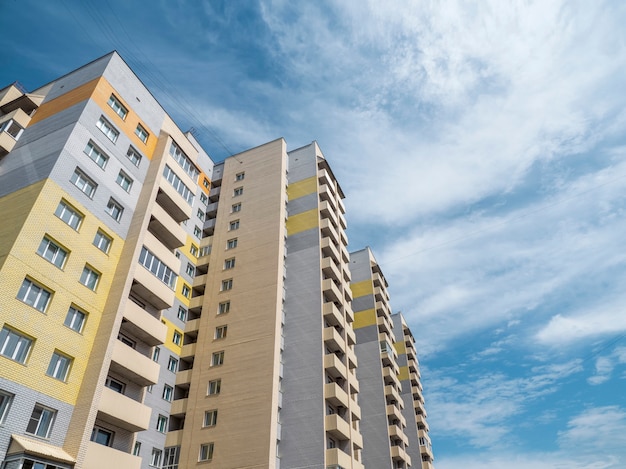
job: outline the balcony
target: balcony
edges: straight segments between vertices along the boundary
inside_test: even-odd
[[[419,430],[420,425],[421,426],[427,431],[429,431],[429,426],[424,415],[422,414],[416,414],[415,419],[415,420]]]
[[[376,301],[375,303],[375,307],[377,315],[378,316],[387,316],[391,315],[389,307],[386,302],[382,301]]]
[[[356,338],[355,333],[351,326],[349,326],[345,328],[348,346],[357,344],[356,343]]]
[[[218,187],[213,187],[210,189],[209,196],[209,200],[212,202],[217,202],[219,199],[220,194],[221,190],[221,186],[216,186]]]
[[[156,318],[132,301],[127,301],[123,314],[125,321],[122,327],[141,340],[150,346],[159,345],[165,343],[167,335],[167,327]]]
[[[341,361],[335,354],[328,354],[324,356],[324,367],[327,373],[334,378],[340,378],[347,379],[346,367]]]
[[[328,219],[322,219],[320,223],[320,229],[323,237],[330,237],[334,243],[339,243],[339,237],[335,227],[333,226],[332,222]]]
[[[181,351],[180,358],[186,358],[195,356],[197,343],[191,343],[183,346]]]
[[[322,201],[319,206],[322,219],[329,219],[335,227],[338,223],[338,222],[335,210],[333,206],[327,201]]]
[[[347,322],[352,323],[354,322],[354,313],[351,307],[352,306],[348,304],[344,306],[345,315],[346,319]]]
[[[323,339],[325,344],[329,349],[332,352],[338,351],[345,352],[345,342],[340,333],[333,327],[327,327],[323,329]]]
[[[343,315],[333,302],[325,302],[323,305],[323,312],[324,318],[327,322],[329,324],[334,326],[343,324]]]
[[[377,316],[377,323],[379,332],[386,332],[387,334],[391,334],[393,330],[393,329],[390,323],[387,318],[387,316]]]
[[[327,433],[339,440],[346,440],[350,439],[350,432],[351,428],[348,422],[344,421],[338,414],[334,414],[330,415],[325,415],[325,429]]]
[[[326,279],[322,281],[322,290],[325,297],[333,301],[337,302],[342,303],[342,294],[341,292],[332,279]]]
[[[204,300],[204,295],[200,295],[202,296],[197,296],[190,299],[189,302],[189,309],[192,309],[201,308],[203,304]]]
[[[409,443],[408,438],[407,436],[402,429],[402,428],[397,425],[389,425],[388,430],[389,428],[389,435],[392,440],[400,440],[406,447]]]
[[[423,402],[419,401],[414,401],[413,405],[416,411],[416,416],[422,416],[427,419],[427,413]]]
[[[386,291],[382,287],[378,286],[379,287],[374,287],[374,294],[376,301],[389,301],[389,297]]]
[[[91,469],[109,469],[113,467],[128,469],[141,469],[142,458],[93,442],[88,441],[86,455],[84,460],[83,467]]]
[[[185,325],[184,332],[187,333],[198,332],[199,328],[200,318],[192,320],[187,321]]]
[[[398,403],[403,402],[401,397],[397,390],[394,386],[390,385],[386,385],[384,388],[384,393],[388,400],[392,400]]]
[[[342,406],[347,408],[349,404],[349,399],[347,394],[340,386],[335,383],[328,383],[324,385],[324,389],[325,399],[331,404],[335,406]]]
[[[358,361],[355,353],[353,349],[353,348],[348,347],[346,351],[346,353],[348,360],[348,365],[349,369],[353,369],[357,368],[358,364]]]
[[[359,405],[355,402],[354,401],[350,403],[351,420],[354,421],[361,420],[361,409]]]
[[[353,431],[351,435],[353,446],[358,449],[363,449],[363,438],[360,432],[353,430]]]
[[[390,385],[392,384],[396,386],[397,388],[401,388],[401,384],[396,374],[391,368],[387,367],[383,367],[383,375],[384,381],[386,385]]]
[[[162,175],[159,182],[159,187],[156,199],[159,205],[164,208],[167,213],[178,223],[191,218],[193,211],[192,207]]]
[[[124,395],[105,387],[102,391],[102,394],[98,406],[98,418],[113,425],[127,430],[131,432],[137,432],[148,429],[151,415],[151,408],[140,403]]]
[[[391,456],[393,460],[398,460],[403,461],[407,463],[407,465],[411,465],[411,460],[410,456],[406,453],[405,449],[400,446],[391,446]]]
[[[160,370],[160,366],[149,358],[143,355],[120,341],[116,341],[113,348],[112,360],[110,366],[110,370],[121,375],[142,386],[146,386],[157,383]]]
[[[183,430],[178,430],[174,431],[169,431],[166,435],[165,443],[164,446],[166,447],[177,446],[181,446],[183,441]],[[127,468],[122,468],[125,469]]]
[[[420,382],[419,377],[417,373],[411,372],[413,373],[409,373],[409,378],[411,382],[412,386],[419,386]]]
[[[135,294],[149,303],[159,310],[170,308],[174,304],[175,296],[175,292],[171,289],[144,267],[142,265],[138,265],[135,270],[134,275],[134,282],[131,289]]]
[[[352,279],[350,270],[349,269],[347,263],[342,270],[342,274],[345,282],[346,282],[350,283]]]
[[[179,371],[176,374],[175,385],[178,386],[182,386],[191,383],[192,369],[187,369],[189,370]]]
[[[172,401],[172,402],[170,410],[170,415],[179,415],[186,414],[187,410],[188,402],[188,398],[183,398],[185,399],[179,399]]]
[[[324,257],[321,261],[321,265],[322,271],[327,277],[333,279],[338,282],[342,281],[341,280],[341,275],[338,267],[334,260],[330,257]]]
[[[203,227],[203,231],[206,236],[210,236],[213,235],[216,224],[216,220],[217,219],[213,218],[212,219],[208,219],[204,221]]]
[[[326,466],[340,466],[343,468],[352,468],[352,457],[348,454],[337,448],[326,449]]]
[[[4,154],[8,153],[12,150],[21,134],[30,121],[30,116],[23,111],[22,109],[18,108],[0,117],[0,124],[10,120],[14,121],[4,131],[0,132],[0,143],[2,147],[0,154]]]
[[[320,246],[323,254],[326,257],[332,257],[336,264],[340,262],[339,253],[336,246],[331,240],[331,238],[322,238]]]
[[[339,244],[340,248],[339,248],[341,255],[342,261],[347,264],[348,263],[350,262],[350,258],[346,246],[342,243]]]
[[[400,409],[394,405],[387,405],[386,408],[386,413],[390,420],[392,421],[396,421],[400,423],[402,427],[406,427],[406,420],[402,414]]]
[[[217,202],[213,202],[213,203],[208,204],[205,211],[206,215],[210,218],[214,218],[216,216],[219,204]]]
[[[338,218],[340,226],[341,226],[344,230],[347,229],[347,225],[346,220],[343,214],[342,213],[338,213]]]
[[[358,394],[360,391],[360,386],[358,381],[355,377],[351,377],[348,382],[349,384],[350,394]]]
[[[148,229],[164,244],[171,250],[175,249],[184,245],[186,241],[187,235],[183,227],[178,224],[159,204],[155,204],[152,211]]]

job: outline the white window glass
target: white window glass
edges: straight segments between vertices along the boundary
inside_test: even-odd
[[[109,158],[104,152],[91,141],[89,141],[84,151],[98,166],[104,169],[106,165]]]
[[[119,100],[113,95],[111,95],[108,101],[108,104],[115,112],[117,114],[124,120],[126,117],[128,113],[127,109],[123,106]]]
[[[138,124],[135,130],[135,135],[144,143],[146,143],[148,139],[149,134],[141,124]]]
[[[160,467],[162,455],[162,451],[158,449],[154,448],[153,447],[149,465],[153,467]]]
[[[176,284],[177,276],[170,268],[151,252],[143,245],[140,255],[139,262],[141,264],[170,288],[174,289]]]
[[[62,200],[55,211],[55,215],[75,230],[78,230],[83,219],[83,215],[81,214],[68,204]]]
[[[192,191],[191,191],[167,164],[164,169],[163,175],[166,179],[183,198],[191,205],[193,205],[194,195]]]
[[[18,299],[40,311],[45,312],[50,300],[52,293],[44,288],[28,279],[24,279],[17,296]]]
[[[132,163],[136,166],[139,166],[141,159],[142,158],[140,153],[132,147],[129,147],[128,151],[127,152],[127,156]]]
[[[25,432],[44,438],[48,438],[52,427],[56,412],[55,410],[37,404],[34,408]]]
[[[80,279],[80,283],[84,285],[90,289],[95,291],[99,281],[100,273],[99,273],[87,266],[85,266],[81,275]]]
[[[80,169],[76,168],[70,180],[78,189],[92,199],[98,185],[91,179],[83,173]]]
[[[199,172],[195,166],[187,156],[180,148],[176,143],[172,142],[172,144],[170,147],[169,153],[193,180],[196,180],[199,174]]]
[[[0,355],[18,362],[21,363],[25,363],[33,341],[29,338],[5,326],[0,331]]]
[[[166,433],[167,431],[168,417],[161,415],[159,415],[157,421],[156,430],[162,433]]]
[[[119,135],[119,131],[117,131],[102,115],[97,123],[97,127],[101,130],[108,139],[115,143]]]
[[[120,221],[124,210],[122,206],[113,199],[111,198],[108,203],[107,206],[106,210],[109,215],[114,219],[117,221]]]
[[[171,356],[169,357],[168,366],[168,370],[175,373],[178,369],[178,360],[175,358]]]
[[[40,255],[58,267],[62,269],[68,256],[68,252],[55,243],[47,237],[44,237],[37,251],[39,255]]]
[[[52,356],[49,366],[47,370],[47,375],[59,380],[64,381],[66,380],[72,361],[72,359],[55,351]]]
[[[126,192],[130,192],[130,191],[133,181],[129,176],[122,171],[120,171],[117,177],[116,182],[119,186],[123,188]]]
[[[81,333],[86,319],[86,314],[72,306],[70,306],[64,322],[64,325],[77,332]]]

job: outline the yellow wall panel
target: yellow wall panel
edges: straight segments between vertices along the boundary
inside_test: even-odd
[[[175,326],[172,322],[162,317],[161,322],[167,326],[167,335],[166,342],[162,345],[177,355],[181,355],[182,347],[177,345],[173,342],[174,332],[178,332],[181,336],[181,344],[182,346],[182,337],[184,336],[184,332],[180,329]]]
[[[317,175],[312,177],[308,178],[288,185],[287,189],[288,199],[293,200],[306,195],[317,192]]]
[[[373,282],[370,279],[359,282],[349,284],[354,298],[356,298],[370,294],[369,295],[373,294]]]
[[[46,180],[45,184],[9,254],[0,272],[0,325],[6,324],[36,339],[26,366],[0,356],[0,368],[6,377],[35,390],[74,405],[84,375],[91,350],[113,277],[123,246],[123,240],[105,228],[86,208],[73,199],[51,180]],[[45,312],[41,312],[16,298],[23,280],[27,276],[45,286],[53,295]],[[41,241],[46,234],[70,250],[64,266],[60,269],[36,253]],[[45,375],[53,353],[56,349],[73,358],[73,364],[66,383]],[[85,215],[78,233],[53,214],[62,197]],[[63,324],[71,304],[89,313],[81,334],[70,329]],[[79,280],[85,263],[103,273],[95,292],[81,284]],[[103,229],[113,240],[109,253],[105,254],[92,244],[98,229]]]
[[[403,367],[399,367],[398,379],[402,381],[408,380],[409,378],[409,373],[408,366],[401,366]]]
[[[353,328],[358,329],[376,324],[377,320],[376,313],[374,309],[369,309],[363,311],[355,312],[354,317]]]
[[[404,341],[400,341],[402,342],[396,342],[393,344],[395,349],[398,354],[398,355],[405,354],[406,354],[406,346]]]
[[[293,235],[306,230],[319,226],[319,217],[317,209],[306,211],[296,215],[288,217],[286,224],[288,235]]]

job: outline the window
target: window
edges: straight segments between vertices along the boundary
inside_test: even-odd
[[[197,216],[200,220],[204,221],[205,217],[205,214],[203,210],[202,209],[198,209],[197,212]]]
[[[208,189],[210,187],[210,183],[208,179],[204,178],[202,182],[204,187]]]
[[[127,152],[127,156],[128,158],[133,164],[134,165],[138,167],[142,158],[140,153],[131,146],[130,146]]]
[[[190,254],[193,256],[197,257],[198,255],[198,247],[196,245],[192,244],[191,243],[190,250]]]
[[[182,342],[182,335],[180,332],[176,331],[174,331],[172,340],[174,344],[180,346]]]
[[[118,393],[123,394],[124,394],[125,388],[125,383],[124,383],[113,378],[109,376],[108,375],[105,382],[105,386],[110,389]]]
[[[126,345],[134,349],[136,346],[136,341],[132,339],[121,333],[118,333],[118,340],[119,340]]]
[[[68,255],[68,251],[62,248],[45,235],[39,246],[37,253],[41,256],[58,267],[62,269],[64,265]]]
[[[328,449],[332,449],[337,447],[337,443],[334,439],[329,437],[328,439],[327,446]]]
[[[239,188],[235,188],[233,192],[233,196],[239,196],[243,194],[243,187],[237,187]]]
[[[124,209],[123,207],[112,198],[110,198],[108,203],[107,205],[106,212],[115,220],[119,222],[121,219]]]
[[[114,110],[114,112],[124,120],[126,117],[128,113],[127,109],[123,106],[119,100],[113,95],[111,95],[108,101],[108,105]]]
[[[229,223],[229,230],[236,230],[239,228],[240,224],[239,220],[234,220]]]
[[[183,284],[181,291],[182,295],[187,298],[189,298],[191,293],[191,290],[189,286],[185,284]]]
[[[47,370],[47,375],[61,381],[66,381],[72,361],[72,358],[64,355],[57,351],[55,351],[52,356],[50,363]]]
[[[112,238],[110,237],[102,231],[98,230],[96,234],[93,243],[94,247],[95,246],[103,252],[108,254],[112,242]]]
[[[17,142],[24,130],[19,124],[12,119],[8,119],[10,120],[0,123],[0,132],[5,132],[12,136]]]
[[[225,260],[224,267],[225,270],[234,268],[235,266],[235,258],[230,258]]]
[[[41,286],[26,278],[21,285],[17,298],[25,303],[44,313],[51,299],[52,293]]]
[[[162,451],[158,449],[154,448],[153,447],[149,465],[153,467],[160,467],[162,455]]]
[[[172,270],[144,246],[143,245],[138,262],[152,273],[170,288],[174,289],[176,284],[177,276]]]
[[[96,146],[94,142],[90,140],[85,148],[84,153],[88,155],[100,168],[104,169],[106,165],[109,158],[98,146]]]
[[[226,338],[227,334],[227,325],[222,325],[224,326],[220,326],[216,327],[215,332],[215,339],[221,339]]]
[[[166,179],[183,198],[191,205],[193,205],[194,195],[191,190],[187,187],[175,172],[166,164],[163,175]]]
[[[172,356],[170,356],[169,359],[167,367],[169,371],[176,373],[178,369],[178,360]]]
[[[208,395],[216,395],[220,394],[221,386],[221,379],[219,379],[215,380],[209,381],[208,388]]]
[[[215,426],[217,422],[217,417],[218,411],[216,410],[208,410],[210,411],[205,411],[204,418],[203,426],[208,427]]]
[[[245,172],[241,172],[236,174],[235,179],[236,181],[240,181],[244,180],[245,176]]]
[[[230,308],[230,301],[226,301],[219,304],[218,313],[219,314],[224,314],[229,312]]]
[[[51,430],[56,413],[55,410],[37,404],[34,408],[25,432],[44,438],[48,438]]]
[[[141,447],[141,442],[137,441],[136,441],[134,445],[133,452],[132,454],[135,456],[139,456],[140,455]]]
[[[223,364],[224,362],[224,351],[218,351],[220,352],[215,352],[212,354],[211,365],[212,366],[218,366]]]
[[[167,431],[168,417],[161,415],[159,415],[157,421],[156,427],[157,431],[161,432],[162,433],[166,433]]]
[[[180,306],[179,307],[177,315],[178,319],[184,322],[187,320],[187,311],[184,307]]]
[[[138,124],[135,130],[135,135],[144,143],[146,143],[148,139],[149,135],[149,134],[144,127],[140,124]]]
[[[160,354],[160,349],[159,347],[155,347],[153,351],[152,359],[154,362],[158,362]]]
[[[199,172],[191,161],[187,156],[180,148],[176,143],[172,142],[172,144],[170,147],[169,153],[193,180],[196,180],[199,174]]]
[[[200,200],[203,204],[207,205],[208,203],[208,198],[206,194],[202,192],[201,192],[200,196]]]
[[[117,131],[102,115],[97,123],[97,127],[103,132],[106,137],[114,143],[116,142],[119,135],[119,131]]]
[[[90,266],[86,265],[84,268],[80,278],[80,283],[92,290],[95,291],[99,281],[100,277],[100,273],[91,268]]]
[[[129,176],[122,171],[120,171],[117,177],[116,182],[119,186],[123,188],[126,192],[130,192],[130,191],[133,181]]]
[[[14,395],[4,391],[0,390],[0,425],[4,423],[13,399]]]
[[[112,446],[114,436],[114,432],[105,429],[100,427],[94,427],[92,431],[91,438],[90,440],[96,443],[106,446]]]
[[[205,246],[200,249],[199,257],[200,255],[200,257],[208,255],[211,253],[212,246],[210,244],[209,246]]]
[[[200,239],[201,237],[202,231],[200,227],[196,226],[194,227],[194,231],[193,233],[196,238]]]
[[[211,460],[213,455],[214,449],[214,444],[212,443],[208,443],[206,444],[202,444],[200,447],[199,457],[199,461],[206,461]]]
[[[231,279],[225,279],[227,280],[223,280],[221,284],[221,291],[224,291],[231,290],[233,285],[233,280]]]
[[[32,339],[18,332],[4,326],[0,332],[0,355],[23,364],[25,363],[33,341]]]
[[[81,334],[86,318],[86,313],[79,310],[73,306],[70,306],[64,322],[64,325],[77,332]]]
[[[83,218],[83,215],[81,214],[68,204],[62,200],[59,204],[54,214],[75,230],[79,228]]]
[[[238,204],[233,204],[231,207],[231,212],[233,213],[240,212],[242,205],[241,203],[236,203]]]
[[[167,401],[170,402],[171,402],[173,394],[173,388],[170,386],[166,384],[165,384],[163,389],[162,398]]]
[[[87,176],[78,168],[76,168],[70,180],[79,190],[85,194],[90,198],[92,198],[95,192],[97,185],[92,179]]]
[[[238,241],[237,243],[237,238],[234,238],[227,241],[227,249],[232,249],[236,247],[237,247]]]

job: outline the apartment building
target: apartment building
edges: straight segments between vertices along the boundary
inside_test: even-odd
[[[419,373],[416,356],[410,354],[405,323],[393,330],[385,281],[368,249],[349,256],[343,192],[317,142],[291,151],[281,138],[214,163],[191,133],[181,131],[121,57],[114,51],[30,93],[15,84],[0,90],[0,209],[5,221],[0,227],[0,469],[192,468],[209,464],[216,468],[296,468],[345,469],[410,467],[412,439],[427,438],[428,425],[412,433],[406,412],[423,408],[423,401],[398,396],[422,386],[409,380]],[[380,466],[374,457],[377,434],[365,424],[372,408],[384,408],[387,459]],[[380,383],[368,378],[370,372],[384,377],[383,395],[374,389]],[[368,295],[373,302],[374,323],[367,310]],[[405,362],[409,381],[404,389]]]
[[[354,327],[357,341],[356,350],[359,366],[357,374],[361,388],[360,400],[362,411],[361,429],[365,443],[363,461],[366,467],[383,467],[397,469],[413,468],[432,469],[433,454],[428,433],[421,380],[413,336],[401,313],[392,314],[387,281],[370,248],[350,253],[353,297],[352,307],[355,315]]]

